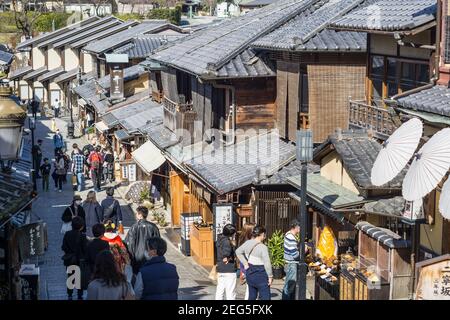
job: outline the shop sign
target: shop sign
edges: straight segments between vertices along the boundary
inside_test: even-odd
[[[417,264],[418,281],[416,291],[416,300],[450,300],[450,255],[447,255],[428,260],[431,262],[426,261]]]
[[[122,179],[128,179],[128,165],[122,165]]]
[[[227,224],[233,224],[234,222],[233,208],[233,204],[213,204],[214,220],[214,238],[216,242],[217,240],[217,236],[222,233],[223,229],[223,227]]]
[[[111,99],[115,100],[119,100],[124,98],[124,87],[123,70],[121,69],[114,69],[112,70],[111,71],[111,84],[110,95]]]
[[[129,164],[128,167],[128,180],[131,182],[135,182],[136,180],[136,164]]]
[[[26,259],[45,254],[45,237],[43,223],[41,222],[36,222],[29,224],[23,226],[18,229],[19,241],[19,247],[22,259]]]
[[[346,248],[349,247],[353,248],[356,244],[356,240],[355,242],[356,236],[356,231],[339,231],[338,234],[338,246]]]

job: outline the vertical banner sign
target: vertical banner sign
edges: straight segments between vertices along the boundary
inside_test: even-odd
[[[37,256],[45,254],[45,239],[43,223],[41,222],[36,222],[34,223],[28,224],[22,227],[18,230],[19,234],[19,248],[21,255],[23,259],[31,258]]]
[[[214,238],[216,242],[217,240],[217,236],[222,233],[223,229],[223,227],[227,224],[233,224],[234,222],[233,211],[233,204],[213,204],[214,220]]]
[[[122,165],[122,179],[128,179],[128,165],[124,164],[126,165]]]
[[[124,97],[124,87],[123,70],[121,69],[114,69],[112,70],[111,71],[111,86],[110,95],[111,99],[116,100],[123,99]]]
[[[128,169],[128,180],[131,182],[135,182],[136,180],[136,164],[129,164]]]

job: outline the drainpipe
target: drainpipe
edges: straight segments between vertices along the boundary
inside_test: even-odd
[[[437,3],[437,16],[436,37],[436,42],[435,63],[435,76],[434,76],[439,82],[440,76],[440,72],[441,52],[441,47],[442,28],[443,24],[442,22],[443,16],[442,9],[443,11],[442,1],[444,0],[438,0]]]
[[[230,143],[226,142],[225,145],[230,145],[234,144],[235,140],[236,119],[236,104],[237,106],[236,100],[235,87],[230,85],[219,84],[215,81],[212,81],[212,86],[219,89],[227,89],[231,91],[232,95],[230,110],[232,114],[232,119],[231,123],[232,131],[232,142]]]

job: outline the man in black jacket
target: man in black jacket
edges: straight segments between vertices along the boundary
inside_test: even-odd
[[[101,239],[105,232],[105,226],[102,224],[95,224],[92,228],[94,238],[88,243],[87,248],[87,252],[86,256],[91,272],[94,272],[95,261],[98,254],[99,253],[105,250],[109,250],[109,243]]]
[[[143,264],[146,262],[148,254],[147,243],[150,238],[155,237],[160,237],[160,233],[158,227],[154,224],[148,221],[147,222],[148,210],[145,206],[141,206],[137,208],[136,218],[138,221],[130,228],[124,241],[128,249],[130,255],[133,272],[136,275]]]
[[[120,204],[118,200],[114,199],[114,188],[112,187],[108,187],[106,191],[107,197],[101,202],[101,206],[103,210],[103,214],[104,222],[108,221],[106,220],[111,220],[117,227],[122,220],[122,213]]]
[[[236,230],[235,226],[231,224],[228,224],[223,227],[222,233],[218,235],[216,244],[217,248],[217,270],[218,276],[216,294],[216,300],[223,300],[224,293],[226,296],[226,300],[235,300],[236,296],[236,265],[235,248],[231,241],[232,237],[234,237]]]
[[[64,252],[63,260],[66,267],[75,265],[80,267],[81,275],[81,288],[77,290],[78,299],[81,300],[83,299],[83,291],[87,288],[87,284],[85,280],[86,276],[82,267],[83,262],[86,256],[87,239],[85,235],[82,231],[85,224],[84,219],[79,216],[77,216],[72,219],[72,230],[66,232],[63,239],[63,243],[61,248]],[[67,288],[68,299],[72,301],[73,289]],[[69,273],[68,277],[72,275]]]

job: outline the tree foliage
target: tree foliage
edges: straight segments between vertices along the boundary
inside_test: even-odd
[[[177,25],[179,25],[181,20],[182,9],[180,5],[177,5],[174,9],[168,8],[160,8],[152,9],[152,10],[148,12],[147,17],[149,19],[160,19],[167,20],[171,23]]]

